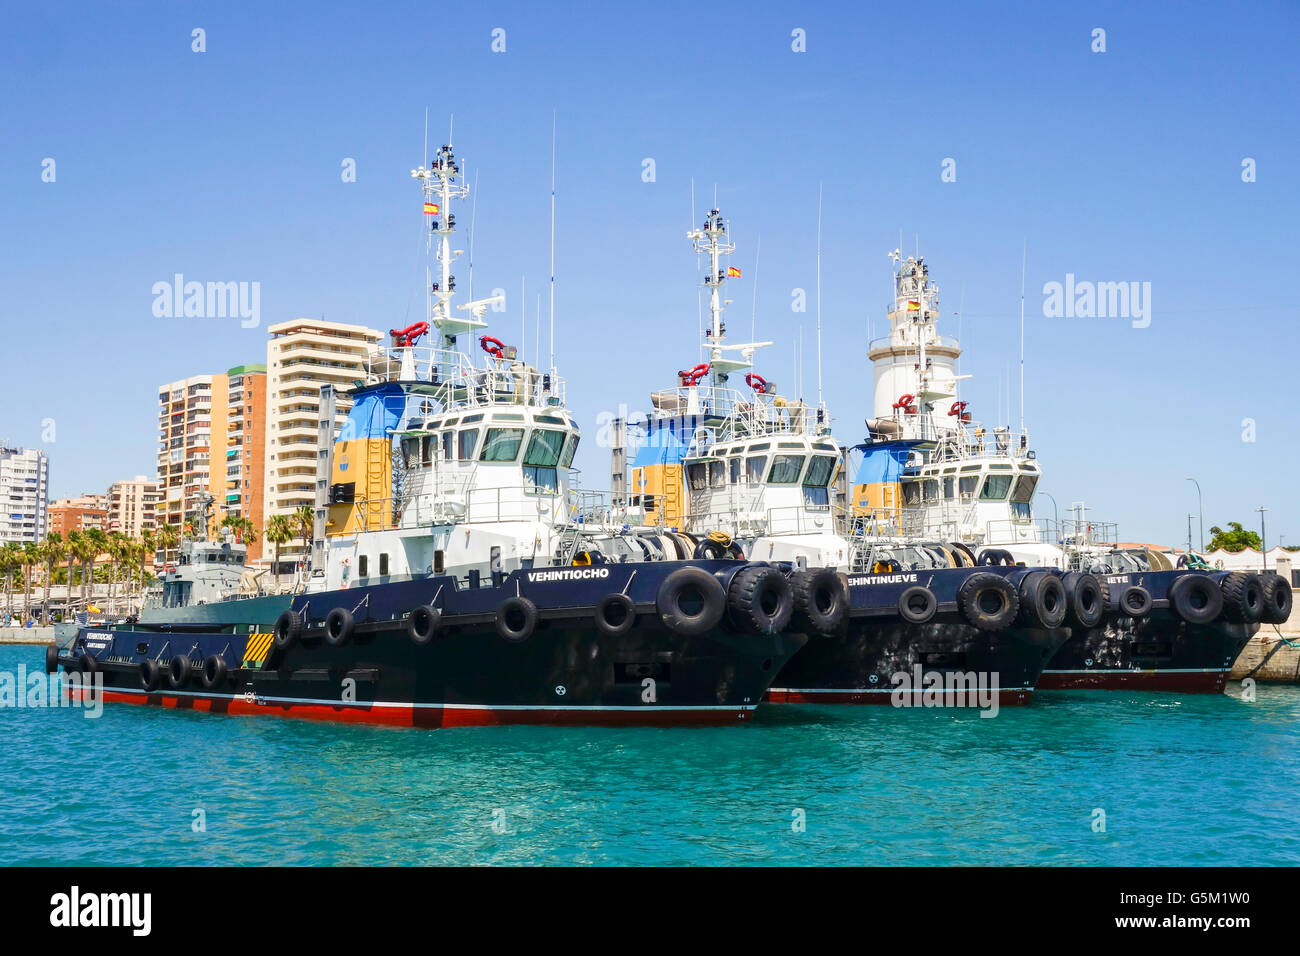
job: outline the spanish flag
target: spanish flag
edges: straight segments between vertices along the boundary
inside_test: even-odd
[[[438,204],[425,202],[424,205],[424,214],[429,215],[435,215],[440,212]]]
[[[913,300],[909,300],[907,304],[907,311],[919,311],[921,307],[920,302]]]
[[[742,275],[741,269],[736,267],[728,267],[727,274],[728,278],[740,278]]]

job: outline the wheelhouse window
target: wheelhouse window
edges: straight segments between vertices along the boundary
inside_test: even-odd
[[[836,458],[828,456],[813,456],[803,481],[803,497],[805,506],[814,507],[829,507],[829,493],[828,488],[834,472]]]
[[[458,435],[458,456],[461,461],[472,461],[473,459],[479,433],[479,429],[462,429]]]
[[[935,479],[925,479],[922,483],[923,499],[926,503],[937,501],[939,493],[938,488],[938,481]]]
[[[689,486],[692,491],[702,491],[707,489],[708,485],[708,468],[707,463],[698,462],[687,465],[687,477]]]
[[[709,483],[711,488],[718,489],[724,488],[726,484],[726,463],[723,461],[713,461],[709,463]]]
[[[949,500],[955,498],[955,479],[952,477],[944,477],[942,481],[944,499]]]
[[[455,432],[450,430],[442,432],[442,456],[444,460],[453,460],[454,456]]]
[[[432,452],[434,437],[430,435],[424,436],[421,440],[421,464],[426,465],[431,464],[433,456]]]
[[[959,478],[959,493],[962,500],[970,500],[974,498],[979,480],[977,476],[963,476]]]
[[[773,456],[773,462],[767,481],[772,484],[792,484],[798,482],[803,466],[805,455],[798,455],[778,454]]]
[[[560,459],[565,446],[565,434],[561,431],[539,429],[533,432],[524,455],[524,467],[525,491],[530,494],[552,495],[558,492],[558,474],[556,466]]]
[[[740,457],[732,457],[729,461],[729,482],[734,485],[740,483],[741,469],[742,463]]]
[[[560,467],[567,469],[571,467],[579,441],[579,436],[571,433],[567,436],[562,454],[560,460]]]
[[[1023,475],[1022,473],[1016,480],[1012,495],[1012,501],[1018,503],[1028,503],[1031,499],[1038,481],[1038,476]]]
[[[517,460],[524,435],[524,428],[488,428],[482,451],[478,461],[491,463],[510,462]]]
[[[766,456],[759,455],[750,457],[745,460],[745,466],[746,470],[745,477],[746,483],[751,484],[761,484],[765,468],[766,460]]]
[[[1001,501],[1006,499],[1010,490],[1012,475],[990,475],[986,478],[980,493],[980,501]]]

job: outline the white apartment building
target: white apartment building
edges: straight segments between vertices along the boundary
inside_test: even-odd
[[[384,340],[384,332],[362,326],[308,319],[299,319],[269,326],[266,368],[266,444],[263,529],[274,514],[293,514],[301,505],[314,506],[317,459],[317,425],[320,403],[320,387],[324,384],[346,389],[364,378],[367,356]],[[281,546],[281,566],[285,573],[306,556],[300,539]],[[340,395],[337,424],[342,425],[350,404]],[[263,549],[264,556],[273,553],[269,546]]]
[[[10,542],[38,542],[44,538],[48,529],[48,458],[42,450],[31,450],[0,444],[0,540],[0,544]]]

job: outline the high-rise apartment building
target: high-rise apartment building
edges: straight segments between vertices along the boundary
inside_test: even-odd
[[[41,450],[27,450],[0,443],[0,544],[8,542],[37,542],[44,538],[48,530],[48,493],[49,465],[47,456]]]
[[[224,448],[228,384],[226,375],[195,376],[159,386],[159,442],[157,473],[161,494],[157,515],[159,523],[183,527],[190,515],[201,508],[203,493],[210,493],[218,500],[222,490],[218,477],[214,477],[211,462],[214,433]],[[215,513],[211,531],[215,531]]]
[[[257,560],[263,552],[263,542],[266,406],[266,365],[243,365],[228,370],[226,435],[221,465],[223,486],[221,494],[217,497],[218,515],[233,514],[250,519],[257,531],[256,540],[248,546],[248,560]]]
[[[215,502],[207,533],[215,535],[225,514],[235,514],[250,518],[260,534],[261,529],[265,399],[265,368],[259,365],[245,365],[218,374],[198,375],[159,387],[159,430],[157,523],[182,527],[202,506],[204,493],[210,494]],[[250,558],[256,558],[260,542],[250,548]]]
[[[162,498],[162,483],[137,475],[134,479],[127,479],[113,483],[108,489],[107,500],[108,519],[107,526],[109,531],[117,531],[129,537],[139,537],[143,531],[156,529],[158,508]]]
[[[368,359],[384,338],[383,332],[362,326],[305,319],[270,325],[266,367],[267,385],[266,444],[264,523],[274,514],[291,514],[303,505],[314,506],[317,462],[317,434],[321,384],[329,384],[344,390],[365,377]],[[307,556],[300,539],[281,546],[282,571],[286,572]],[[351,404],[340,395],[337,424],[341,425]]]

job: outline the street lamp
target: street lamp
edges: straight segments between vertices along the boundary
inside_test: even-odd
[[[1190,481],[1196,486],[1198,495],[1198,510],[1200,538],[1200,549],[1203,553],[1205,549],[1204,536],[1203,513],[1203,501],[1199,484],[1192,476],[1184,479]]]
[[[1267,557],[1265,535],[1265,519],[1264,514],[1268,509],[1262,506],[1256,510],[1260,513],[1261,519],[1261,548],[1262,570],[1267,571]]]
[[[1036,492],[1042,496],[1046,497],[1052,502],[1054,510],[1054,523],[1056,526],[1056,532],[1059,537],[1060,532],[1059,523],[1059,512],[1056,500],[1051,494],[1041,491]]]

